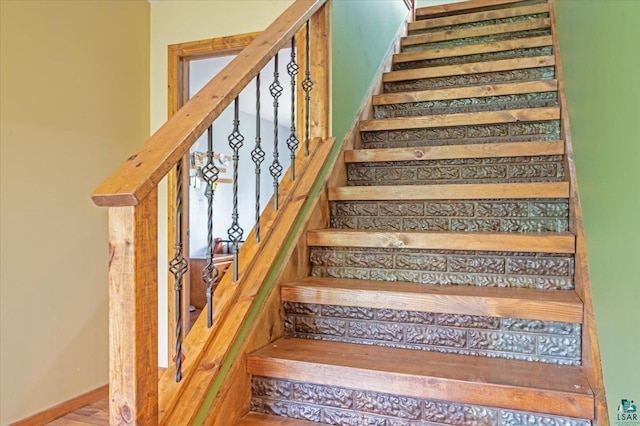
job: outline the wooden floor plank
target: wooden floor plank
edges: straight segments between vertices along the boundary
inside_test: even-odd
[[[513,17],[533,14],[548,13],[550,8],[546,2],[539,4],[495,10],[476,12],[415,21],[408,24],[408,29],[409,33],[414,31],[475,22],[479,22],[488,20],[508,18]]]
[[[475,9],[519,2],[523,0],[474,0],[464,2],[439,5],[422,7],[416,8],[416,19],[427,19],[435,15],[439,15],[464,11],[471,11]]]
[[[524,122],[556,120],[560,119],[560,109],[557,107],[549,107],[545,108],[535,108],[467,113],[461,113],[410,117],[406,117],[366,120],[360,121],[360,131],[371,131],[394,130],[428,128],[458,126],[495,124],[502,123]]]
[[[394,232],[389,231],[325,229],[323,230],[314,230],[307,232],[307,245],[312,246],[342,247],[396,248],[446,250],[467,250],[490,251],[552,253],[560,253],[571,254],[575,252],[575,235],[568,233],[538,233],[534,234],[498,233],[431,232],[409,231]]]
[[[443,48],[437,48],[394,54],[393,61],[394,64],[400,63],[464,56],[500,52],[521,49],[552,46],[552,37],[550,36],[541,36],[491,42],[476,44]]]
[[[286,339],[281,339],[249,356],[247,362],[247,373],[282,379],[375,391],[421,398],[426,398],[591,419],[594,415],[593,398],[587,381],[579,367],[440,353],[305,339]]]
[[[391,309],[412,311],[527,319],[532,320],[583,323],[583,303],[574,291],[442,285],[438,286],[407,282],[391,282],[371,280],[309,277],[297,282],[281,285],[282,300],[289,302],[364,307],[374,309]]]
[[[454,31],[450,30],[444,31],[413,35],[405,37],[400,41],[402,47],[446,41],[455,40],[465,38],[502,34],[513,32],[526,31],[541,29],[550,28],[550,18],[544,18],[535,20],[503,24],[489,25],[479,27],[465,28]]]
[[[359,200],[363,201],[374,200],[378,201],[383,200],[458,200],[481,199],[521,199],[544,198],[569,198],[569,182],[536,182],[534,183],[468,184],[410,185],[376,186],[354,186],[334,187],[328,189],[328,196],[330,201],[347,200]]]
[[[530,57],[471,63],[440,66],[387,72],[383,74],[383,82],[387,83],[390,82],[432,78],[459,75],[484,73],[513,70],[534,68],[551,66],[555,65],[555,56],[539,56],[537,57]]]
[[[239,421],[235,426],[311,426],[318,425],[318,423],[295,419],[275,416],[257,413],[249,413]]]
[[[458,87],[454,88],[408,92],[388,93],[374,96],[372,104],[377,106],[381,105],[394,104],[460,99],[489,97],[494,96],[549,92],[557,91],[558,87],[557,80],[542,80],[540,81],[528,81],[511,83]]]
[[[564,141],[541,141],[539,142],[525,142],[463,145],[435,146],[399,148],[368,149],[350,150],[345,152],[345,162],[349,163],[370,162],[408,161],[420,160],[424,161],[446,159],[482,158],[536,156],[551,155],[564,155]]]

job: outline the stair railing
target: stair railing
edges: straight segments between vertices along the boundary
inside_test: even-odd
[[[312,157],[329,134],[329,7],[326,0],[297,0],[227,66],[210,81],[95,190],[92,198],[97,205],[109,208],[109,270],[110,424],[166,424],[186,387],[202,369],[203,353],[221,331],[220,324],[243,295],[244,276],[260,262],[269,262],[259,246],[268,242],[273,225],[281,222],[277,212],[292,215],[288,205],[295,196],[297,182],[304,178],[306,167],[310,167],[309,175],[318,173],[318,161]],[[183,292],[189,269],[185,201],[188,188],[189,149],[205,133],[208,140],[204,164],[198,171],[206,186],[207,210],[207,264],[202,273],[207,295],[206,315],[201,315],[186,338],[183,324],[186,316]],[[176,357],[173,363],[158,382],[158,274],[158,184],[168,173],[176,196],[170,231],[174,248],[169,264],[174,292]],[[233,258],[232,277],[226,276],[214,294],[213,284],[218,280],[218,271],[213,262],[215,243],[212,233],[213,211],[213,193],[220,171],[213,161],[219,150],[213,138],[213,123],[231,103],[234,111],[233,130],[226,140],[233,152],[233,203],[228,238]],[[274,129],[271,135],[260,134],[260,101],[255,104],[256,123],[241,123],[239,119],[239,93],[254,82],[259,101],[261,80],[270,79],[269,91],[273,101]],[[255,226],[247,236],[239,224],[238,193],[241,185],[255,186],[256,196]],[[255,168],[255,177],[239,176],[240,148],[246,143],[241,129],[255,125],[256,138],[251,143],[251,158]],[[274,190],[271,201],[261,215],[259,209],[261,169],[267,165]],[[291,111],[278,111],[284,83],[292,86]],[[284,175],[277,141],[285,141],[292,166]],[[287,135],[278,134],[278,112],[291,115],[291,128]],[[273,143],[274,157],[267,160],[264,148],[265,143]],[[278,61],[287,60],[287,75],[278,75]],[[290,58],[281,58],[278,51],[292,46]],[[327,156],[326,145],[320,152]]]

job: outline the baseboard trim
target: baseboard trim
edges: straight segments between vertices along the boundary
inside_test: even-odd
[[[96,402],[109,396],[109,385],[104,385],[98,388],[61,403],[26,418],[10,424],[9,426],[40,426],[55,420],[83,407]]]

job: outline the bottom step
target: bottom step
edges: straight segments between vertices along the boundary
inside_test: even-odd
[[[312,384],[403,396],[412,399],[429,399],[515,410],[586,419],[592,419],[594,415],[594,399],[585,377],[580,368],[487,358],[332,342],[285,338],[279,340],[249,356],[246,368],[251,375]],[[575,424],[588,424],[588,421],[580,421]]]

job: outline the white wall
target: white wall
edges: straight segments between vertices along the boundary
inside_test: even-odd
[[[291,4],[294,0],[221,0],[211,1],[189,0],[162,0],[151,2],[151,72],[150,76],[151,90],[150,98],[151,104],[151,131],[157,130],[167,119],[167,67],[168,63],[167,46],[172,44],[263,30]],[[159,359],[160,365],[167,365],[167,278],[166,259],[161,256],[167,252],[166,195],[166,185],[164,181],[160,184],[159,199],[159,292],[160,342]]]

